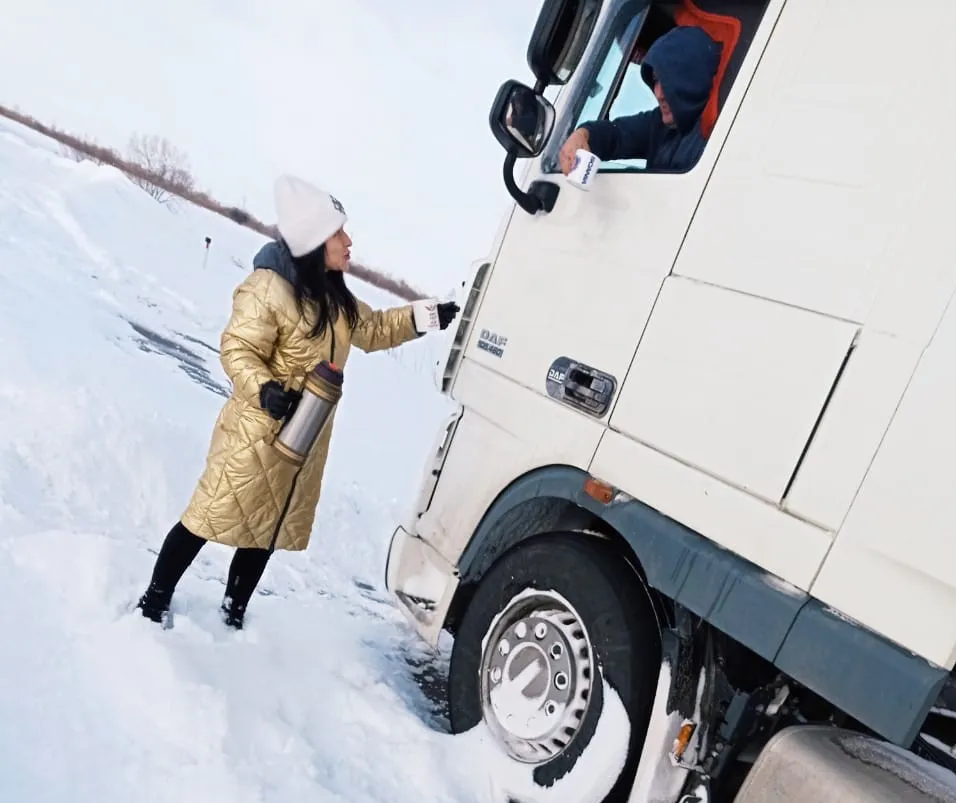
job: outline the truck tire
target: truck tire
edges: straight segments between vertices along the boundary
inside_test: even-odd
[[[501,556],[483,576],[461,620],[452,649],[449,673],[449,712],[452,731],[459,734],[474,728],[482,719],[513,759],[533,766],[534,783],[548,788],[570,772],[594,735],[603,706],[602,674],[619,696],[629,717],[631,730],[625,766],[604,802],[626,800],[644,741],[660,669],[660,635],[653,607],[642,581],[624,557],[594,536],[578,533],[554,533],[527,539]],[[534,659],[549,670],[527,684],[521,698],[554,718],[531,732],[516,733],[504,727],[491,700],[495,684],[514,676]]]

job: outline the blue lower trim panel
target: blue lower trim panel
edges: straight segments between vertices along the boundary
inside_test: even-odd
[[[511,484],[490,507],[461,558],[459,569],[463,579],[484,570],[491,555],[533,533],[533,528],[523,528],[517,536],[503,523],[510,512],[512,521],[520,521],[519,509],[550,499],[572,503],[604,520],[627,540],[641,563],[649,585],[690,610],[892,742],[909,747],[949,674],[859,625],[829,614],[821,604],[800,591],[783,591],[764,570],[636,500],[602,505],[583,492],[586,473],[566,466],[550,466],[530,473]]]
[[[948,673],[863,627],[836,615],[815,599],[810,599],[799,613],[788,636],[774,662],[779,668],[892,742],[907,747],[912,744],[930,708],[936,700],[947,678]]]

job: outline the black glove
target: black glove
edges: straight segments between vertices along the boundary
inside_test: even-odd
[[[439,319],[439,325],[441,330],[445,330],[455,318],[460,310],[459,306],[454,302],[445,302],[437,304],[437,311]]]
[[[301,397],[301,391],[285,390],[281,384],[274,380],[270,380],[261,386],[259,395],[260,405],[273,419],[280,420],[293,414]]]

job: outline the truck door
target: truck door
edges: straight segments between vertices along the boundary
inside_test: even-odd
[[[931,231],[946,228],[917,205],[933,209],[938,147],[928,116],[897,112],[880,101],[888,84],[846,54],[845,43],[850,37],[878,40],[900,23],[891,7],[863,17],[827,0],[806,0],[783,9],[702,198],[630,367],[592,468],[611,482],[642,475],[652,491],[649,503],[808,591],[825,557],[844,554],[845,535],[834,541],[873,461],[918,360],[951,292],[952,263],[943,261]],[[839,605],[858,619],[866,618],[846,600],[863,595],[841,574]],[[903,140],[916,157],[884,168]],[[920,64],[922,42],[906,55]],[[889,583],[876,583],[871,598],[877,599]],[[814,58],[804,58],[812,40]],[[828,119],[825,133],[817,122]]]
[[[549,393],[548,377],[564,382],[562,357],[582,363],[609,376],[616,388],[624,378],[664,278],[668,274],[716,158],[720,142],[713,141],[696,167],[682,174],[643,173],[643,161],[604,162],[588,193],[568,184],[557,166],[557,153],[567,134],[580,123],[598,118],[603,109],[611,118],[657,107],[655,98],[640,77],[640,68],[626,57],[643,21],[645,3],[640,0],[612,0],[601,13],[611,22],[594,36],[595,62],[583,65],[564,93],[568,96],[547,151],[530,164],[525,180],[552,181],[561,188],[552,212],[532,216],[516,207],[505,234],[464,355],[538,392]],[[727,121],[721,122],[714,134],[715,141],[726,134]],[[622,78],[616,98],[610,99],[619,74]]]

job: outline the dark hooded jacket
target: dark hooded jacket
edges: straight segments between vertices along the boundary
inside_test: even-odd
[[[674,118],[675,126],[665,126],[660,107],[610,121],[589,122],[579,126],[589,132],[589,149],[602,160],[645,158],[648,170],[681,172],[693,168],[707,143],[701,128],[701,115],[709,99],[720,58],[720,46],[701,27],[683,26],[672,29],[652,44],[641,66],[641,76],[652,90],[657,77]]]

